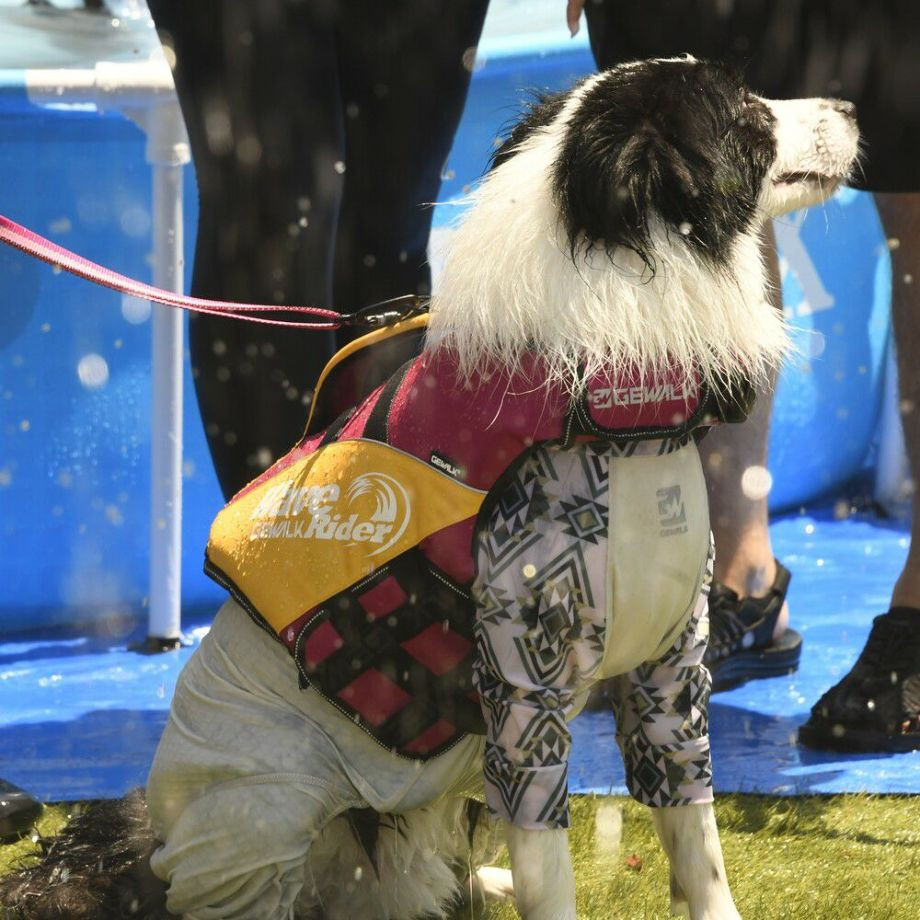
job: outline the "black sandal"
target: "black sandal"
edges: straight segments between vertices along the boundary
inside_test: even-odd
[[[920,749],[920,611],[912,608],[894,608],[886,614],[875,618],[871,632],[859,657],[848,674],[825,693],[812,708],[810,718],[799,729],[799,742],[812,748],[859,752],[906,752]]]
[[[751,680],[784,675],[797,670],[801,654],[802,637],[796,630],[788,629],[774,640],[773,632],[787,593],[791,574],[777,559],[775,579],[766,596],[740,598],[735,591],[716,581],[712,584],[709,600],[710,630],[709,645],[703,661],[711,672],[713,692],[729,689]]]

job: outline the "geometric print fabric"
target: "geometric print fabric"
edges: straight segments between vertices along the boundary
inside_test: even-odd
[[[484,760],[486,799],[492,813],[526,829],[569,826],[567,772],[571,741],[566,721],[604,659],[608,531],[609,459],[624,454],[608,442],[569,446],[541,446],[513,473],[476,537],[474,551],[477,573],[471,592],[476,603],[474,681],[486,719],[487,736]],[[617,679],[618,738],[626,765],[629,790],[639,801],[655,806],[711,801],[711,772],[706,721],[709,675],[703,666],[709,573],[687,628],[663,657]],[[644,442],[639,448],[667,452],[683,445],[675,442]]]
[[[712,774],[708,727],[708,706],[711,687],[710,676],[702,661],[708,640],[708,596],[712,573],[712,554],[710,550],[704,586],[686,629],[674,644],[658,661],[644,663],[615,682],[613,694],[618,743],[623,756],[630,793],[641,802],[654,808],[712,801]]]

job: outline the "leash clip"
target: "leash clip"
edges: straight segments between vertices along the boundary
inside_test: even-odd
[[[409,294],[400,296],[370,305],[352,313],[342,315],[342,325],[375,328],[386,326],[426,312],[427,308],[427,301],[418,295]]]

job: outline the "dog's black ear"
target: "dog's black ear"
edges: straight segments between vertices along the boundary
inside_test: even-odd
[[[573,257],[582,246],[602,245],[611,255],[619,245],[635,251],[653,273],[655,268],[651,235],[655,221],[661,221],[667,232],[683,237],[703,258],[722,263],[732,240],[754,220],[761,183],[773,154],[772,133],[752,136],[752,128],[743,124],[744,88],[723,69],[691,61],[642,64],[611,72],[587,92],[568,124],[554,172],[554,187]],[[758,154],[758,145],[767,149]]]
[[[560,112],[568,93],[561,92],[552,94],[546,93],[536,93],[528,103],[524,114],[513,126],[507,136],[493,152],[490,159],[489,170],[495,169],[511,158],[523,142],[538,129],[549,125]]]

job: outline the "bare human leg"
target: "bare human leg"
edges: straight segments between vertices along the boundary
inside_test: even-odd
[[[770,480],[766,465],[770,420],[776,376],[759,386],[756,406],[746,422],[714,429],[702,442],[700,451],[708,487],[711,522],[716,550],[713,588],[710,597],[711,639],[705,662],[712,672],[714,690],[725,689],[753,678],[773,676],[796,670],[801,649],[801,636],[788,628],[789,615],[785,597],[789,573],[775,561],[770,540],[767,501]],[[768,278],[767,300],[774,309],[782,309],[780,272],[773,228],[769,223],[765,228],[763,250]]]
[[[920,194],[877,194],[876,202],[891,249],[892,273],[892,320],[898,357],[898,364],[901,417],[912,478],[916,483],[920,478],[920,368],[915,357],[920,351]],[[920,514],[920,503],[914,500],[911,519],[912,540],[907,559],[892,593],[892,606],[920,609],[920,535]]]
[[[776,380],[775,375],[758,393],[754,411],[745,423],[713,429],[701,443],[700,449],[709,495],[711,524],[716,548],[714,579],[730,588],[742,597],[761,597],[767,592],[776,575],[776,566],[770,540],[766,489],[761,471],[766,469],[769,429]],[[763,250],[768,274],[768,298],[774,308],[782,310],[781,282],[775,238],[771,224],[765,229]],[[788,620],[786,604],[776,626],[775,636],[785,630]]]

